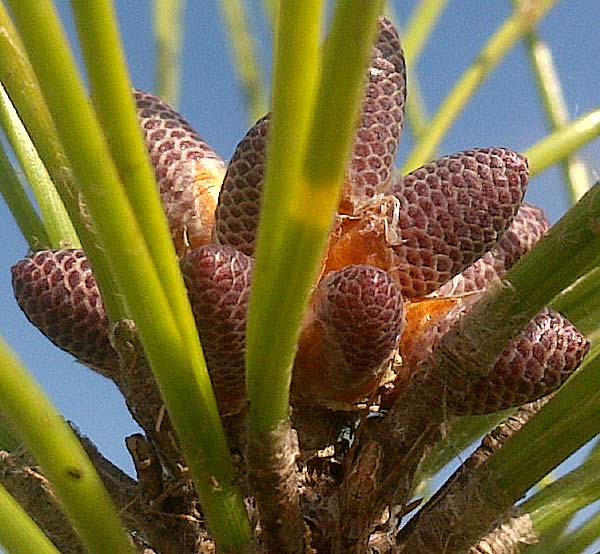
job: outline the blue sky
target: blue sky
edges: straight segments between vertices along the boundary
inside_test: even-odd
[[[82,367],[47,341],[27,322],[14,301],[10,283],[10,266],[27,253],[27,247],[4,204],[0,201],[0,228],[3,246],[0,250],[0,333],[18,353],[67,418],[72,419],[117,464],[131,471],[131,464],[122,438],[136,429],[113,385]],[[228,159],[248,126],[241,94],[235,80],[216,0],[188,1],[185,16],[185,37],[183,55],[183,79],[180,111],[224,159]],[[525,48],[517,44],[470,102],[441,145],[440,153],[450,153],[475,146],[504,146],[523,151],[547,132]],[[450,2],[416,68],[423,95],[430,112],[434,110],[491,34],[510,13],[512,3],[508,0],[455,0]],[[562,0],[541,24],[540,34],[550,43],[572,117],[579,116],[600,105],[598,82],[600,59],[598,52],[600,3],[595,0]],[[153,34],[149,0],[117,0],[116,4],[133,83],[138,89],[153,90]],[[554,222],[568,206],[559,170],[551,169],[532,180],[526,199],[543,207]],[[248,1],[252,23],[259,39],[258,50],[266,79],[270,65],[270,37],[268,25],[260,9],[262,1]],[[596,140],[581,152],[593,178],[600,174],[600,141]],[[416,1],[395,0],[394,6],[402,21],[406,21]],[[70,29],[68,1],[60,0],[57,4]],[[409,133],[405,133],[400,157],[405,155],[411,144]]]

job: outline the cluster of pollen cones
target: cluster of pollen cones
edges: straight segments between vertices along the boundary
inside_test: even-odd
[[[393,165],[402,128],[406,90],[404,59],[397,34],[390,22],[382,18],[367,78],[361,115],[339,205],[319,277],[305,315],[294,368],[291,396],[294,414],[318,413],[318,424],[308,416],[297,421],[301,447],[320,449],[332,443],[349,416],[376,404],[385,415],[449,329],[547,232],[548,222],[540,209],[523,202],[528,180],[527,159],[506,148],[476,148],[440,158],[403,176],[395,175]],[[180,115],[154,95],[135,91],[139,117],[180,261],[221,415],[232,421],[242,418],[247,406],[244,379],[245,326],[269,130],[269,115],[261,119],[244,136],[227,167]],[[15,297],[30,321],[54,343],[123,388],[122,364],[91,268],[83,250],[37,251],[12,267]],[[444,399],[448,416],[488,413],[531,402],[557,389],[579,365],[588,348],[588,342],[568,320],[554,310],[543,309],[506,348],[484,376]]]

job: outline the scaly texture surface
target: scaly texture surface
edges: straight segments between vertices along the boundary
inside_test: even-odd
[[[406,73],[404,59],[397,32],[389,20],[382,18],[367,77],[361,115],[350,162],[347,171],[340,209],[343,213],[353,213],[356,207],[388,187],[401,132],[406,94]],[[269,119],[268,115],[258,121],[240,141],[228,166],[221,191],[216,214],[215,237],[216,242],[233,246],[247,255],[253,255],[266,162]]]
[[[53,251],[40,251],[20,261],[12,267],[12,285],[17,302],[31,323],[60,348],[76,356],[81,362],[109,378],[114,378],[118,373],[119,359],[108,338],[108,322],[102,300],[85,253],[79,249]]]
[[[466,415],[485,414],[532,402],[559,388],[579,365],[589,348],[589,343],[581,333],[565,318],[554,310],[544,309],[534,318],[519,337],[511,342],[502,353],[487,376],[478,380],[463,391],[453,391],[448,408],[450,412],[456,415]]]
[[[548,229],[548,221],[542,209],[523,203],[509,228],[493,249],[433,293],[431,299],[407,305],[408,317],[408,326],[402,337],[401,351],[405,367],[410,372],[414,371],[416,364],[427,356],[454,322],[469,310],[481,295],[476,293],[480,293],[493,283],[498,282],[520,257],[531,249],[542,237]]]
[[[585,337],[565,318],[556,312],[545,309],[536,316],[520,336],[509,343],[486,377],[469,386],[463,391],[452,391],[452,401],[448,406],[449,412],[457,415],[489,413],[533,401],[557,389],[578,366],[589,347]],[[430,309],[428,323],[418,328],[415,319],[410,320],[412,325],[402,337],[401,350],[405,371],[411,374],[418,370],[418,363],[426,358],[435,348],[443,336],[456,321],[467,313],[489,285],[500,280],[519,258],[533,247],[542,237],[548,228],[548,221],[541,209],[524,203],[508,230],[491,251],[435,292],[436,298],[424,301],[446,305],[447,312],[442,311],[432,317]],[[418,303],[413,307],[409,305],[409,314],[420,309]],[[446,300],[453,296],[466,295],[451,301]]]
[[[300,341],[294,371],[293,393],[300,403],[316,403],[340,408],[344,403],[356,401],[369,395],[376,387],[386,366],[395,352],[404,325],[402,297],[398,288],[386,272],[368,265],[348,266],[331,275],[320,283],[312,298],[311,311],[307,317]]]
[[[482,148],[447,156],[420,168],[394,183],[391,194],[376,199],[351,217],[340,216],[332,236],[325,266],[325,273],[352,264],[368,263],[388,271],[397,281],[405,298],[423,297],[434,291],[491,249],[507,229],[518,210],[528,183],[527,161],[523,156],[507,149],[495,148]]]
[[[264,175],[266,167],[266,153],[269,122],[268,115],[258,121],[247,133],[238,145],[228,166],[221,190],[216,213],[215,230],[215,239],[218,243],[232,246],[247,255],[252,255],[254,250]]]
[[[543,211],[539,208],[524,202],[521,206],[511,225],[495,247],[476,262],[442,286],[436,293],[437,297],[452,296],[483,290],[490,284],[503,276],[523,254],[530,250],[542,237],[549,228],[549,223]]]
[[[41,251],[19,262],[12,268],[14,296],[29,320],[56,345],[96,371],[116,381],[120,381],[119,357],[109,341],[109,325],[101,298],[87,258],[82,250],[62,250],[58,251]],[[210,245],[193,250],[181,260],[181,264],[208,365],[222,416],[241,412],[245,404],[244,361],[245,319],[252,265],[252,259],[229,247]]]
[[[191,252],[182,259],[181,265],[191,302],[213,386],[221,415],[239,414],[246,405],[245,393],[244,355],[246,316],[253,262],[250,257],[228,246],[207,245]]]
[[[151,94],[135,90],[135,98],[140,124],[159,186],[162,201],[177,251],[181,255],[187,248],[194,248],[210,242],[214,221],[214,213],[225,168],[221,159],[213,150],[193,129],[184,118],[159,98]]]
[[[404,57],[396,29],[387,18],[381,18],[379,28],[379,33],[373,51],[371,63],[368,72],[360,119],[347,174],[341,208],[346,213],[354,213],[356,207],[368,199],[385,192],[388,188],[402,130],[406,97],[406,70]]]
[[[450,348],[450,360],[463,359],[466,363],[444,365],[443,350],[434,350],[445,333],[504,272],[544,234],[548,223],[537,208],[521,204],[527,183],[527,162],[523,156],[503,148],[477,148],[430,162],[404,177],[391,177],[403,121],[406,87],[404,59],[397,34],[389,20],[382,18],[367,75],[360,117],[329,248],[304,321],[292,379],[293,429],[286,423],[256,450],[244,453],[244,349],[247,306],[268,139],[268,116],[258,121],[238,145],[224,178],[224,163],[177,112],[153,95],[135,91],[138,114],[183,272],[218,404],[240,469],[240,483],[252,476],[247,505],[257,532],[257,548],[275,551],[293,543],[295,550],[365,554],[366,549],[397,548],[392,518],[385,524],[381,518],[387,507],[407,503],[418,462],[448,416],[493,411],[530,401],[556,389],[580,363],[589,344],[564,317],[545,309],[494,359],[508,337],[490,354],[475,340],[468,342],[469,356]],[[144,430],[146,451],[136,448],[137,466],[146,497],[139,516],[153,523],[143,540],[162,552],[214,551],[172,427],[131,320],[115,322],[110,335],[122,361],[109,343],[109,326],[91,271],[82,251],[39,252],[16,264],[12,275],[16,298],[29,319],[56,344],[117,383],[134,418]],[[377,418],[365,417],[364,403],[379,402],[384,409]],[[499,515],[493,508],[485,518],[486,526]],[[470,329],[456,326],[448,335],[465,332]]]

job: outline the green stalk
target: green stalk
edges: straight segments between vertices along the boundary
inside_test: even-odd
[[[266,100],[260,67],[256,54],[256,45],[252,34],[249,29],[245,5],[239,0],[221,0],[219,4],[222,18],[228,35],[228,43],[233,63],[233,67],[244,96],[246,112],[251,125],[267,112]]]
[[[0,412],[0,450],[3,450],[7,452],[12,452],[20,446],[21,444],[16,431],[10,421]]]
[[[318,49],[322,7],[320,0],[284,2],[280,7],[277,34],[279,40],[274,49],[273,87],[266,178],[263,195],[247,327],[246,352],[246,370],[247,392],[250,402],[250,426],[266,430],[276,427],[277,423],[287,418],[290,379],[299,322],[298,312],[305,306],[290,306],[288,294],[292,287],[280,278],[290,279],[285,253],[281,249],[284,229],[292,191],[300,187],[302,153],[305,149],[313,106],[319,69]]]
[[[450,423],[445,435],[426,456],[419,468],[414,482],[418,484],[413,495],[418,495],[420,490],[424,490],[430,480],[451,461],[457,457],[460,453],[498,425],[515,410],[511,410],[482,416],[467,416],[458,418]]]
[[[568,319],[576,325],[579,330],[587,336],[589,340],[597,340],[600,336],[600,322],[598,316],[600,312],[600,267],[596,267],[591,271],[587,273],[570,286],[560,293],[551,303],[551,307],[565,315]]]
[[[0,1],[0,27],[3,31],[0,35],[0,79],[6,90],[54,183],[74,225],[79,238],[84,245],[88,256],[96,266],[94,274],[102,295],[107,313],[112,321],[126,317],[126,310],[118,296],[113,294],[116,288],[113,277],[105,268],[108,267],[106,255],[96,242],[93,230],[91,230],[81,216],[80,199],[76,190],[75,180],[65,153],[44,98],[20,37],[7,11],[4,3]],[[73,246],[65,240],[63,247]]]
[[[291,215],[308,227],[330,228],[338,201],[345,170],[358,123],[360,106],[364,90],[364,80],[371,54],[376,32],[377,19],[383,8],[383,2],[371,1],[368,7],[356,0],[340,0],[334,16],[329,36],[326,42],[323,57],[323,68],[303,167],[304,184],[312,194],[318,193],[318,197],[327,203],[312,217],[306,217],[303,213],[306,206],[303,187],[297,197],[297,206],[292,205]]]
[[[555,398],[550,402],[517,434],[507,441],[503,448],[493,455],[486,465],[486,476],[482,485],[488,490],[502,490],[507,496],[518,499],[536,482],[589,440],[600,432],[600,412],[597,408],[600,401],[600,349],[596,345],[585,359],[580,369],[556,394]],[[539,496],[536,502],[542,502]],[[530,463],[535,458],[536,464]]]
[[[57,249],[62,247],[66,243],[73,247],[81,247],[79,239],[62,201],[59,196],[53,183],[28,134],[2,85],[0,83],[0,123],[25,174],[35,195],[49,240],[48,246]]]
[[[190,360],[196,360],[196,370],[203,376],[201,382],[206,387],[205,396],[212,396],[207,372],[190,303],[178,263],[166,216],[158,192],[158,187],[138,122],[131,86],[119,35],[115,22],[116,18],[111,2],[107,0],[96,0],[85,2],[73,2],[74,14],[93,94],[94,106],[126,193],[136,218],[160,281],[169,303]]]
[[[592,462],[593,461],[600,458],[600,437],[597,437],[597,439],[593,445],[590,451],[587,455],[584,461],[584,463]]]
[[[115,508],[99,477],[77,438],[37,384],[23,367],[4,341],[0,338],[0,391],[0,408],[11,421],[43,470],[73,525],[90,554],[133,554],[134,550],[129,539],[123,529]]]
[[[377,16],[381,13],[382,3],[343,0],[338,3],[324,53],[322,77],[313,112],[317,67],[317,46],[320,15],[319,3],[300,3],[296,6],[281,5],[279,36],[281,40],[276,50],[277,59],[273,90],[273,114],[265,188],[258,238],[257,255],[248,320],[247,355],[247,378],[250,402],[249,426],[258,432],[273,429],[288,416],[289,383],[302,318],[317,273],[338,201],[346,165],[356,127],[365,74],[374,38]]]
[[[597,108],[572,121],[528,148],[524,153],[528,158],[532,177],[541,172],[555,163],[563,159],[596,137],[600,135],[600,108]]]
[[[43,223],[31,203],[2,145],[0,145],[0,193],[3,197],[21,232],[28,243],[31,250],[45,249],[49,247],[50,241]]]
[[[535,78],[542,105],[551,130],[557,130],[568,123],[570,118],[562,87],[551,51],[547,44],[539,38],[536,32],[532,30],[526,34],[525,39],[528,48],[531,65]],[[590,185],[585,166],[582,161],[575,156],[569,156],[564,159],[561,165],[566,187],[573,204],[588,190]],[[524,4],[523,0],[513,0],[513,4],[517,6]]]
[[[419,140],[427,130],[430,119],[424,100],[421,93],[421,89],[417,80],[416,72],[412,69],[409,73],[407,80],[407,96],[410,100],[406,104],[405,111],[406,119],[409,125],[415,141]]]
[[[7,554],[61,554],[43,532],[13,497],[12,497],[0,483],[0,543],[6,550]]]
[[[501,26],[488,41],[469,68],[464,73],[443,102],[431,121],[428,130],[421,138],[406,160],[402,169],[402,175],[407,173],[429,161],[446,133],[483,81],[514,45],[530,29],[552,8],[557,0],[539,0],[534,3],[530,3],[527,13],[517,9]]]
[[[402,35],[402,43],[406,58],[407,67],[416,67],[417,61],[435,26],[439,20],[446,6],[448,0],[421,0],[414,9]]]
[[[556,525],[546,531],[543,535],[538,537],[538,542],[534,545],[527,547],[527,554],[549,554],[553,547],[560,538],[571,521],[571,517],[565,517],[562,521],[558,520]],[[553,553],[556,554],[563,554],[562,553]]]
[[[536,531],[542,535],[557,524],[562,522],[565,517],[571,517],[579,510],[598,499],[600,488],[600,457],[596,456],[587,460],[574,470],[537,492],[522,504],[521,508],[530,514]]]
[[[181,50],[183,31],[183,17],[185,0],[154,0],[154,30],[156,41],[155,89],[157,95],[173,106],[177,106],[179,101],[181,84]]]
[[[191,359],[175,321],[168,298],[163,290],[145,241],[136,222],[100,128],[89,104],[54,8],[48,0],[10,0],[11,6],[63,144],[78,180],[81,193],[98,233],[98,239],[109,260],[111,270],[139,331],[141,340],[177,433],[215,540],[225,552],[245,552],[251,538],[243,500],[234,484],[234,475],[225,438],[207,372],[198,358]]]
[[[544,554],[581,554],[598,539],[598,530],[600,527],[600,513],[597,513],[588,520],[577,529],[560,538],[552,545],[550,545]]]
[[[509,339],[519,330],[545,305],[568,285],[582,275],[589,266],[600,265],[600,236],[595,230],[595,221],[600,215],[600,184],[596,184],[550,231],[547,237],[517,263],[504,277],[503,285],[491,293],[466,316],[462,328],[466,344],[476,332],[478,348],[476,353],[478,361],[482,352],[495,358]],[[531,464],[526,460],[537,459],[538,452],[535,448],[527,449],[527,453],[515,461],[509,456],[502,459],[507,468],[498,463],[500,483],[494,479],[495,471],[486,466],[486,486],[490,487],[482,497],[494,498],[499,490],[507,490],[506,498],[514,502],[528,489],[556,465],[562,458],[548,453],[561,439],[552,435],[552,424],[537,430],[539,434],[546,429],[547,450],[542,452],[541,463],[545,470],[537,472],[538,464]],[[570,448],[563,451],[566,457],[600,430],[591,417],[588,424],[582,412],[581,421],[572,424],[579,434],[573,433]],[[508,479],[515,479],[521,488],[508,489]],[[556,251],[561,253],[560,265],[556,264]],[[579,431],[582,426],[587,429],[583,440]],[[595,409],[591,400],[586,406],[588,411]],[[590,373],[580,371],[573,379]],[[570,401],[578,405],[574,394]],[[595,418],[600,420],[600,413],[596,410]],[[561,409],[566,413],[568,402]],[[526,476],[525,465],[530,472]],[[505,453],[507,445],[500,452]]]
[[[517,262],[505,277],[506,285],[499,296],[512,297],[519,307],[534,310],[532,316],[566,287],[573,283],[591,267],[600,266],[600,235],[596,228],[596,222],[600,215],[600,181],[570,210],[552,227],[549,233],[536,247]],[[557,264],[556,254],[560,252],[560,263]]]

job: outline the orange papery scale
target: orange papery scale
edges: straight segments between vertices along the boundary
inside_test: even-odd
[[[408,363],[408,358],[405,353],[413,352],[417,347],[424,334],[437,325],[447,316],[449,312],[455,309],[463,303],[463,297],[458,296],[454,297],[428,298],[414,300],[405,304],[406,325],[401,338],[399,350],[403,360],[402,365],[396,369],[398,376],[393,384],[397,389],[407,382],[412,374],[412,364]]]
[[[366,264],[374,266],[391,273],[393,269],[393,254],[385,234],[385,227],[382,218],[379,222],[362,218],[342,215],[337,218],[334,228],[330,236],[328,250],[325,257],[322,275],[326,275],[352,264]]]

